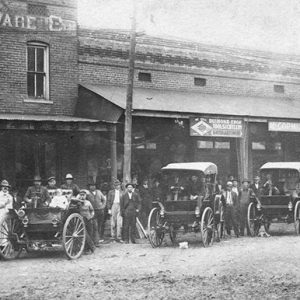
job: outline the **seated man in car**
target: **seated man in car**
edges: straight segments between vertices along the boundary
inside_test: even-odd
[[[48,206],[51,200],[51,198],[48,192],[47,188],[43,187],[41,184],[41,177],[39,176],[35,176],[34,179],[34,185],[28,188],[26,192],[24,197],[24,201],[32,207],[35,208],[49,207]]]
[[[202,182],[200,181],[198,176],[194,175],[193,174],[187,186],[187,191],[190,200],[197,200],[199,196],[203,194],[204,190],[204,186]]]
[[[272,175],[271,174],[267,174],[266,176],[266,180],[264,184],[263,185],[263,191],[264,195],[273,196],[271,195],[276,195],[280,194],[280,193],[279,189],[275,186],[272,179]]]
[[[185,187],[184,183],[183,182],[180,178],[178,174],[174,174],[173,180],[170,182],[170,186],[169,189],[172,195],[172,200],[176,201],[178,200],[186,194]]]

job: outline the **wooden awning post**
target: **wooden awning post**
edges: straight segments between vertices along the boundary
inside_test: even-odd
[[[248,178],[249,174],[249,150],[248,152],[249,144],[248,124],[248,122],[244,122],[243,131],[243,137],[239,139],[238,143],[239,145],[237,153],[238,157],[238,175],[240,176],[240,180],[243,180],[244,178]]]
[[[113,182],[116,178],[117,180],[117,150],[116,131],[116,125],[111,125],[110,128],[110,148],[111,166],[111,182]]]

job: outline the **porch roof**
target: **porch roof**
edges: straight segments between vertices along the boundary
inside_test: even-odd
[[[287,98],[289,97],[280,97],[268,98],[256,97],[234,96],[207,94],[194,91],[163,90],[139,88],[134,88],[133,97],[133,115],[143,115],[143,112],[156,112],[164,113],[166,116],[168,113],[187,114],[193,115],[200,114],[208,114],[219,115],[251,117],[299,119],[300,115],[300,100]],[[81,84],[81,86],[113,104],[116,108],[124,110],[126,106],[126,86],[93,85],[87,84]]]

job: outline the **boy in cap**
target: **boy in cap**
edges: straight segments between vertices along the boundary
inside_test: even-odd
[[[93,206],[95,212],[94,221],[94,240],[96,247],[99,246],[99,242],[103,242],[104,231],[105,217],[104,211],[106,206],[106,198],[103,194],[99,189],[96,189],[96,185],[93,181],[88,184],[89,190],[89,199],[91,203]]]
[[[41,185],[41,177],[37,175],[33,179],[34,185],[28,188],[26,192],[24,197],[24,201],[29,204],[34,208],[39,207],[46,207],[50,204],[51,198],[49,194],[47,189]]]
[[[120,206],[121,210],[121,214],[123,218],[123,234],[125,242],[125,243],[129,243],[129,237],[130,235],[131,243],[135,243],[136,221],[137,214],[139,213],[141,206],[140,199],[139,195],[135,192],[133,190],[133,184],[131,183],[127,183],[126,186],[127,191],[122,195],[121,200]]]
[[[73,182],[74,178],[73,178],[72,174],[67,174],[65,178],[66,182],[65,183],[61,185],[61,189],[72,190],[73,196],[77,196],[79,194],[80,190],[78,186],[79,185],[77,185]]]
[[[54,176],[52,176],[48,178],[47,183],[48,183],[46,187],[48,191],[51,198],[53,199],[53,198],[56,194],[57,188],[56,184],[56,180]]]
[[[93,252],[95,251],[95,247],[94,243],[92,239],[93,233],[93,227],[94,209],[92,205],[88,199],[87,198],[87,191],[85,190],[80,190],[79,195],[76,197],[79,201],[79,210],[80,214],[83,218],[85,223],[87,233],[86,240],[86,250],[88,250],[88,248]]]
[[[5,213],[6,213],[8,209],[12,209],[13,207],[13,197],[9,194],[9,190],[10,186],[7,180],[2,180],[1,184],[0,199],[0,217]]]
[[[107,204],[108,212],[111,216],[111,238],[116,241],[119,242],[123,242],[122,237],[122,218],[120,208],[120,203],[122,195],[121,186],[121,184],[119,180],[115,180],[114,183],[114,189],[110,191],[109,192],[107,198]]]

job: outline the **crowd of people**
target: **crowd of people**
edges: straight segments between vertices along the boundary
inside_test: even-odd
[[[147,221],[154,201],[159,201],[163,203],[167,201],[188,200],[203,200],[214,194],[219,194],[224,208],[225,227],[227,234],[231,234],[232,228],[236,237],[249,233],[247,223],[247,209],[251,197],[259,198],[262,194],[269,195],[279,193],[279,189],[273,184],[271,175],[267,174],[264,183],[260,182],[260,177],[256,176],[252,183],[246,179],[240,182],[232,176],[228,177],[225,186],[220,178],[215,185],[212,181],[213,177],[209,175],[205,176],[192,175],[184,178],[175,172],[174,174],[164,174],[160,177],[152,180],[144,179],[140,185],[136,177],[124,186],[118,179],[111,184],[105,182],[97,189],[95,182],[89,182],[86,189],[80,189],[71,174],[65,175],[65,182],[58,187],[54,176],[49,177],[46,186],[42,186],[42,180],[40,176],[34,176],[33,185],[29,187],[21,201],[30,207],[51,207],[51,202],[55,196],[63,195],[62,191],[78,200],[80,213],[84,219],[87,230],[87,245],[86,250],[94,251],[104,240],[104,233],[106,221],[110,216],[110,232],[112,241],[122,243],[135,243],[136,235],[136,218],[138,217],[145,229],[147,225]],[[13,200],[17,202],[16,193],[12,196],[9,190],[11,185],[4,179],[0,185],[0,215],[13,207]]]

